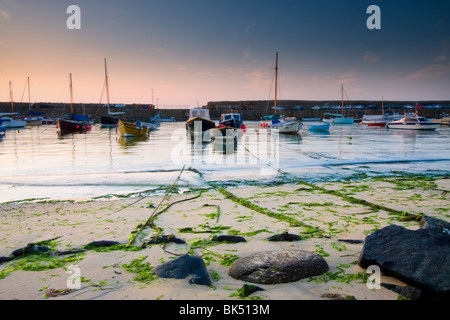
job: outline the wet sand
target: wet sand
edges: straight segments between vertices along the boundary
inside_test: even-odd
[[[128,243],[133,231],[154,213],[158,213],[154,221],[155,228],[145,228],[134,243],[136,247],[157,233],[175,236],[186,241],[186,244],[154,244],[137,251],[123,250],[89,251],[72,255],[52,257],[56,259],[74,258],[50,269],[40,270],[49,260],[33,261],[27,256],[0,264],[0,300],[38,300],[42,299],[77,300],[232,300],[243,299],[236,294],[245,282],[233,279],[227,273],[232,260],[256,252],[270,250],[305,250],[320,253],[331,268],[327,274],[290,283],[270,285],[257,285],[266,290],[253,293],[246,299],[279,300],[325,300],[327,294],[338,294],[360,300],[398,300],[399,294],[385,288],[369,289],[366,283],[368,273],[356,264],[363,244],[338,241],[343,239],[362,240],[370,233],[391,224],[397,224],[410,229],[419,229],[419,222],[410,217],[423,214],[450,222],[449,201],[450,179],[445,177],[429,181],[390,178],[356,182],[329,182],[314,185],[296,184],[265,187],[256,186],[222,189],[196,190],[182,194],[172,194],[157,208],[165,195],[150,195],[143,198],[132,197],[123,199],[116,198],[91,200],[5,203],[0,205],[0,256],[8,256],[11,252],[28,244],[58,238],[49,243],[53,252],[80,248],[93,241],[106,240]],[[191,285],[184,279],[147,278],[142,281],[135,280],[136,274],[123,266],[139,260],[141,265],[148,263],[154,267],[186,253],[202,256],[212,279],[212,286]],[[66,269],[72,265],[78,266],[82,279],[80,288],[66,292],[68,278],[73,274]],[[234,234],[243,236],[248,242],[234,243],[214,243],[210,241],[213,234]],[[268,242],[268,237],[285,231],[302,236],[303,240],[292,242]],[[400,285],[406,285],[395,278],[382,275],[382,282]],[[59,290],[54,298],[52,289]]]

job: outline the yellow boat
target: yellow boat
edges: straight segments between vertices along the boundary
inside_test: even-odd
[[[118,130],[120,135],[126,137],[140,137],[148,135],[149,131],[149,129],[147,126],[143,126],[141,122],[140,121],[134,122],[129,122],[121,120],[118,123]]]

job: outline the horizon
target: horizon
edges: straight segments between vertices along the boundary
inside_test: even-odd
[[[31,4],[24,0],[0,0],[0,101],[10,102],[9,81],[12,82],[15,103],[28,103],[27,78],[31,81],[31,103],[67,103],[69,99],[69,73],[73,75],[74,104],[106,104],[104,59],[107,59],[110,100],[111,104],[153,104],[159,109],[202,107],[211,101],[265,101],[274,99],[275,53],[279,52],[279,77],[278,100],[319,101],[340,101],[342,82],[345,87],[345,100],[356,101],[405,101],[450,101],[450,0],[436,0],[431,3],[420,0],[379,1],[349,0],[345,4],[330,0],[313,1],[237,0],[194,0],[114,1],[96,0],[58,1],[44,0]],[[369,29],[367,23],[371,16],[366,9],[374,4],[380,7],[380,29]],[[68,29],[76,16],[69,8],[73,3],[79,7],[79,29]]]

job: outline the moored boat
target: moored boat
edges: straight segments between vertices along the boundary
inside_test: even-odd
[[[322,132],[328,132],[330,127],[330,124],[328,123],[314,123],[312,122],[307,124],[307,127],[309,131]]]
[[[22,128],[26,126],[27,124],[27,122],[23,120],[20,120],[14,119],[10,117],[3,117],[1,118],[0,118],[2,121],[2,127],[3,125],[6,129],[15,128]]]
[[[120,136],[127,137],[138,137],[147,136],[150,130],[149,130],[148,126],[144,126],[140,121],[132,122],[121,120],[119,120],[118,125],[118,131],[120,135]]]
[[[106,116],[101,116],[100,119],[101,127],[113,127],[118,125],[118,121],[122,118],[118,117],[125,114],[125,112],[111,112],[110,109],[110,104],[109,87],[107,69],[106,57],[104,60],[105,66],[105,84],[107,96],[107,107],[108,115]]]
[[[83,133],[92,130],[92,124],[89,119],[89,116],[77,114],[73,113],[73,93],[72,78],[72,74],[70,74],[70,101],[71,115],[70,119],[57,119],[57,130],[58,134],[79,133]]]
[[[186,122],[186,129],[192,137],[196,133],[201,133],[203,134],[209,130],[215,128],[215,122],[210,119],[209,109],[197,108],[199,109],[192,109],[189,114],[189,118]]]
[[[176,122],[176,119],[173,117],[165,116],[167,117],[162,118],[159,113],[153,117],[150,118],[150,121],[153,122]]]
[[[302,127],[302,123],[296,120],[286,121],[272,120],[272,122],[269,126],[272,130],[276,130],[278,133],[289,134],[296,134],[300,131]]]
[[[421,117],[416,114],[412,116],[406,116],[399,120],[393,121],[388,123],[387,126],[390,129],[417,130],[436,130],[440,125],[439,123],[435,123],[424,117]]]
[[[342,83],[341,88],[341,106],[342,114],[326,113],[325,113],[322,121],[327,123],[338,124],[353,124],[354,122],[354,118],[349,117],[345,117],[344,108],[344,88]]]

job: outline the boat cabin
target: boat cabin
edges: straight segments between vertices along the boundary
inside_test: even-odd
[[[229,113],[227,114],[221,114],[220,121],[221,122],[225,122],[233,120],[237,121],[242,122],[242,118],[241,114],[237,113]]]
[[[192,119],[198,117],[205,119],[211,120],[210,119],[209,109],[193,109],[189,111],[191,112],[190,113],[189,118]]]

